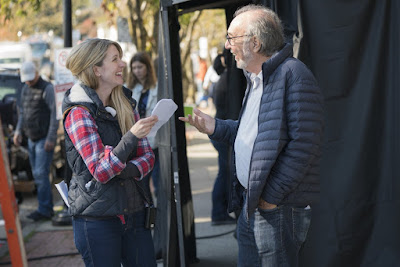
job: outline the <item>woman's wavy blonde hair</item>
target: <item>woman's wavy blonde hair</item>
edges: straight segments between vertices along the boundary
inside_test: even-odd
[[[73,48],[68,57],[66,62],[66,66],[77,79],[83,84],[97,91],[99,85],[98,78],[94,72],[94,66],[98,66],[101,67],[107,51],[110,45],[114,45],[119,52],[121,59],[123,54],[122,49],[118,43],[110,40],[94,38],[92,39],[87,39]],[[122,132],[124,134],[132,127],[135,122],[132,107],[129,101],[123,92],[122,86],[117,86],[112,90],[111,97],[110,106],[116,110],[118,122]]]

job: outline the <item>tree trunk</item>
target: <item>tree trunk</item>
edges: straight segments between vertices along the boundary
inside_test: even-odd
[[[191,19],[189,24],[185,31],[182,27],[181,42],[186,39],[186,43],[183,47],[187,48],[182,50],[182,75],[183,91],[183,95],[185,102],[194,103],[195,97],[194,75],[193,70],[193,64],[191,64],[190,56],[191,54],[191,46],[195,26],[199,20],[202,13],[201,11],[196,11]]]
[[[157,8],[153,15],[153,22],[154,20],[153,29],[152,39],[153,41],[151,43],[151,53],[153,54],[157,54],[158,50],[158,40],[159,22],[159,16],[160,16],[159,12],[159,8]]]
[[[132,2],[132,0],[127,0],[127,5],[129,9],[130,18],[129,16],[129,18],[131,23],[132,29],[132,34],[131,32],[132,37],[132,41],[136,46],[138,42],[137,33],[137,24],[135,20],[134,13],[134,8]]]
[[[136,0],[136,8],[137,22],[137,26],[139,30],[139,37],[140,43],[139,41],[137,45],[139,51],[145,51],[146,49],[147,36],[147,32],[144,26],[142,15],[143,10],[141,9],[142,1],[140,0]]]

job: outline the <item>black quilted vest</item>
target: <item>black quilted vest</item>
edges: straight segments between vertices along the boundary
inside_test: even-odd
[[[48,106],[45,101],[44,97],[45,89],[50,83],[45,81],[40,77],[38,81],[32,88],[25,84],[25,89],[23,95],[21,96],[22,106],[24,111],[23,116],[24,122],[23,129],[27,137],[33,141],[39,140],[47,136],[48,131],[50,122],[50,110]]]
[[[125,214],[131,214],[144,208],[144,198],[137,188],[141,183],[135,182],[133,177],[129,179],[124,179],[116,176],[105,184],[101,184],[94,179],[78,152],[75,148],[69,136],[65,132],[65,140],[67,159],[73,173],[69,187],[68,199],[70,206],[69,211],[71,215],[75,215],[99,217],[111,216]],[[98,128],[98,132],[103,144],[115,147],[121,139],[122,135],[117,119],[107,112],[98,96],[94,90],[83,85],[81,85],[88,96],[92,99],[93,103],[81,102],[77,103],[73,103],[69,101],[70,90],[67,91],[62,106],[65,120],[69,111],[72,107],[78,105],[83,106],[88,109],[95,121]],[[124,87],[124,92],[127,97],[132,103],[132,109],[135,108],[136,102],[130,97],[131,91]],[[85,186],[91,181],[90,186]],[[133,154],[128,158],[133,158]]]

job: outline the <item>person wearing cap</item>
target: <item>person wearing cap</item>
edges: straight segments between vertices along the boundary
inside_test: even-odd
[[[53,158],[53,154],[57,136],[58,122],[56,116],[56,110],[54,89],[52,84],[44,80],[39,76],[37,68],[33,62],[27,61],[21,67],[20,72],[21,82],[25,83],[22,89],[21,98],[19,105],[19,116],[18,121],[13,139],[15,145],[19,146],[22,141],[22,132],[28,137],[28,144],[29,158],[33,175],[37,189],[38,209],[27,216],[34,221],[45,220],[51,219],[53,212],[53,205],[51,185],[49,179],[50,166]]]

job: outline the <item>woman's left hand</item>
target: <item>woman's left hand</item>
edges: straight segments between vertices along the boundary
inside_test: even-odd
[[[131,128],[130,130],[132,134],[133,134],[138,138],[142,138],[146,137],[149,133],[151,129],[158,120],[158,118],[156,115],[152,115],[152,116],[138,120]]]

